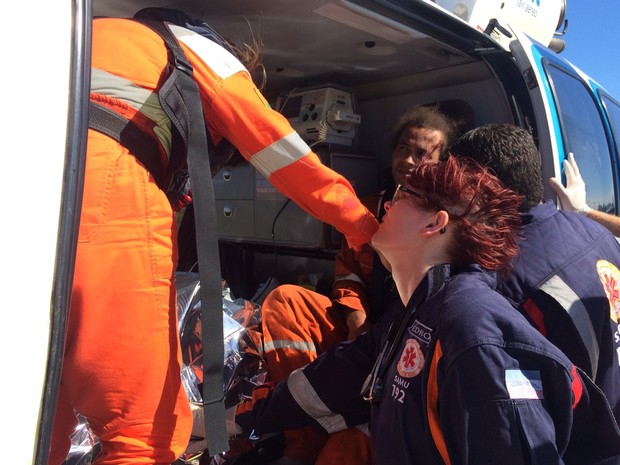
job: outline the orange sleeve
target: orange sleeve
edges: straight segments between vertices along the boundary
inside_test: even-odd
[[[369,279],[372,269],[372,261],[374,253],[371,247],[367,245],[363,245],[359,251],[355,251],[349,247],[345,247],[348,253],[342,256],[342,250],[337,256],[335,269],[336,271],[336,279],[334,282],[331,296],[333,301],[349,309],[367,312],[368,306],[367,292],[369,283],[368,279],[362,279],[362,283],[357,278],[367,275]]]
[[[349,309],[367,312],[368,306],[368,299],[367,295],[368,289],[371,279],[375,252],[367,243],[356,251],[343,242],[341,249],[336,256],[335,263],[335,272],[334,283],[332,289],[332,300]],[[376,194],[371,196],[364,198],[362,202],[371,212],[377,212],[381,199],[381,194]]]
[[[292,199],[305,210],[322,221],[332,225],[344,235],[349,245],[356,249],[369,242],[378,227],[378,222],[374,215],[363,206],[357,197],[352,187],[346,179],[323,165],[313,152],[299,161],[275,172],[268,180],[281,192]]]
[[[224,79],[219,78],[204,65],[195,67],[195,76],[204,93],[203,98],[206,119],[211,133],[229,140],[249,162],[267,177],[273,186],[319,220],[332,225],[346,237],[350,245],[357,248],[368,242],[378,227],[378,223],[374,215],[363,206],[349,182],[342,176],[324,165],[305,143],[295,143],[292,150],[288,150],[290,144],[282,143],[298,137],[286,118],[271,108],[246,72],[238,72]]]

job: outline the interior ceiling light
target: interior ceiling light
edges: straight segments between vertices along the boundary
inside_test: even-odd
[[[347,4],[346,8],[343,6],[332,3],[328,3],[314,10],[315,13],[341,23],[385,39],[397,44],[402,44],[423,36],[419,33],[408,27],[377,14],[368,10]]]

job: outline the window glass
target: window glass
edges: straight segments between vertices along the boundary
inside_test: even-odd
[[[604,127],[594,99],[585,84],[577,77],[568,73],[561,69],[547,63],[547,72],[551,81],[553,90],[560,116],[560,121],[566,153],[573,152],[583,178],[586,183],[588,205],[592,208],[611,213],[615,213],[615,201],[614,178],[609,147]]]
[[[607,96],[605,95],[601,95],[602,100],[604,108],[606,112],[611,125],[612,133],[615,140],[616,152],[620,154],[620,104],[619,104]]]

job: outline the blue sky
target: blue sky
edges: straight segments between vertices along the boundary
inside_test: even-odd
[[[566,42],[566,48],[560,55],[575,65],[608,90],[616,99],[620,101],[620,42],[618,34],[620,27],[620,0],[567,0],[567,12],[568,26],[567,31],[563,38]]]

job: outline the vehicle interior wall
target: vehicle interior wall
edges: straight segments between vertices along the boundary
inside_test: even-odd
[[[389,137],[400,116],[411,106],[417,105],[440,104],[440,108],[459,122],[460,130],[465,131],[475,126],[492,122],[513,122],[511,110],[502,87],[483,62],[474,65],[470,64],[452,67],[450,71],[450,79],[437,85],[444,70],[429,71],[419,75],[412,75],[393,80],[378,82],[361,88],[358,95],[357,88],[351,88],[356,98],[356,111],[361,117],[354,150],[371,155],[378,160],[377,185],[381,187],[383,178],[390,175],[390,155]],[[329,291],[329,279],[333,273],[333,260],[336,250],[332,248],[328,250],[296,249],[265,245],[258,246],[241,241],[224,244],[224,260],[239,263],[249,260],[254,265],[244,272],[232,266],[227,268],[233,290],[243,293],[243,297],[250,298],[257,290],[261,283],[267,283],[272,276],[280,283],[290,283],[314,286],[318,284],[320,290]],[[347,82],[337,83],[347,87]]]
[[[94,0],[94,15],[130,17],[141,8],[152,6],[179,8],[192,16],[206,21],[225,37],[237,43],[256,43],[260,45],[260,57],[266,77],[263,93],[274,108],[279,97],[293,90],[333,83],[349,89],[355,98],[355,111],[361,118],[356,140],[348,150],[376,158],[376,166],[363,165],[365,170],[375,170],[377,187],[381,185],[384,172],[389,171],[390,155],[387,136],[401,114],[412,105],[453,101],[463,105],[466,115],[454,115],[464,117],[464,129],[488,122],[512,122],[510,107],[501,85],[485,63],[462,50],[455,49],[437,35],[432,37],[407,26],[399,26],[374,14],[360,16],[346,1],[308,0],[301,2],[286,0],[211,0],[204,5],[192,0],[167,1],[163,0]],[[316,276],[331,276],[336,247],[285,247],[264,240],[259,244],[241,238],[228,238],[221,243],[223,273],[240,297],[251,297],[259,285],[274,276],[281,282],[298,282],[307,279],[316,285]],[[266,228],[260,222],[261,214],[253,209],[255,228]],[[185,260],[181,257],[182,262],[191,263],[192,256]]]
[[[463,67],[455,67],[450,71],[455,75],[462,77],[463,82],[452,82],[445,86],[437,85],[437,81],[433,79],[433,73],[425,73],[426,88],[422,87],[419,81],[413,90],[403,89],[403,93],[386,95],[379,91],[374,96],[366,91],[364,100],[358,100],[357,110],[362,117],[359,133],[359,146],[376,155],[380,163],[381,169],[389,168],[390,149],[388,143],[388,137],[401,114],[414,105],[439,105],[440,109],[456,120],[460,131],[463,132],[473,127],[492,122],[514,122],[511,111],[501,84],[487,71],[478,81],[471,82],[468,75],[472,67],[468,65]],[[415,82],[421,79],[417,76],[408,76],[407,80]],[[384,84],[377,84],[377,89],[381,88]]]

